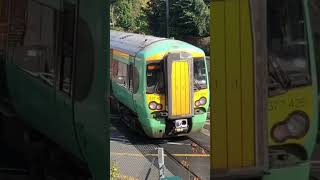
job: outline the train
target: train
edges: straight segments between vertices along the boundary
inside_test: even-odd
[[[0,23],[1,54],[0,61],[0,90],[1,140],[5,139],[9,145],[19,150],[26,155],[31,179],[44,179],[44,177],[52,176],[61,179],[72,177],[76,179],[107,179],[109,158],[108,151],[108,131],[105,127],[108,123],[108,64],[108,57],[105,52],[109,48],[108,40],[106,2],[97,0],[88,1],[82,0],[1,0]],[[65,173],[57,175],[55,171]]]
[[[112,100],[110,102],[121,115],[121,119],[130,127],[134,129],[140,129],[143,135],[153,138],[162,138],[169,137],[184,136],[194,132],[200,132],[204,125],[207,118],[209,103],[209,90],[208,73],[205,54],[203,50],[192,45],[182,41],[139,34],[116,31],[110,31],[110,75]]]
[[[319,3],[314,0],[257,0],[231,1],[212,1],[211,8],[212,27],[211,36],[211,52],[215,61],[211,65],[211,78],[214,83],[212,91],[216,98],[212,100],[211,153],[212,176],[216,179],[222,178],[276,180],[284,179],[299,180],[306,180],[310,178],[312,164],[311,159],[316,146],[319,129],[319,89],[318,85],[319,79],[319,14]]]

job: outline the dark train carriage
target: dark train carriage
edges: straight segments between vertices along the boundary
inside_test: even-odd
[[[82,176],[98,179],[106,178],[106,166],[108,162],[106,137],[104,126],[107,118],[106,114],[107,108],[105,100],[108,74],[105,67],[108,67],[105,51],[107,44],[106,39],[107,35],[106,22],[105,2],[97,0],[92,1],[76,0],[7,0],[1,2],[0,34],[1,42],[0,46],[2,55],[0,67],[5,74],[0,74],[2,89],[8,89],[8,99],[15,112],[21,121],[13,124],[13,119],[8,118],[1,123],[3,127],[10,128],[14,135],[6,134],[6,137],[18,136],[23,138],[26,133],[31,140],[31,145],[40,139],[42,144],[56,144],[67,153],[84,169],[90,171]],[[17,129],[23,123],[23,128]]]

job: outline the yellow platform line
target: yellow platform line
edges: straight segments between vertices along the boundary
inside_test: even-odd
[[[111,155],[120,156],[127,156],[140,157],[153,156],[157,157],[159,155],[157,154],[147,154],[131,153],[111,153]],[[172,154],[173,156],[182,157],[210,157],[210,154]],[[166,154],[163,156],[167,156]]]

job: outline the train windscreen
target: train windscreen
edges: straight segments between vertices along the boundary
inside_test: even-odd
[[[283,0],[285,1],[270,0],[268,3],[268,53],[269,73],[270,77],[269,90],[278,89],[289,89],[310,84],[311,82],[309,67],[308,40],[307,42],[306,25],[303,7],[302,0]]]
[[[162,94],[165,92],[164,85],[164,77],[163,64],[159,62],[157,63],[151,63],[147,65],[147,90],[146,88],[147,94]]]
[[[197,90],[206,89],[207,87],[207,78],[206,71],[205,62],[204,58],[194,58],[194,89]]]

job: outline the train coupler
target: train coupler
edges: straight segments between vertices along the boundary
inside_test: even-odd
[[[186,132],[188,131],[188,123],[187,119],[179,119],[174,121],[175,125],[174,131],[177,133]]]

